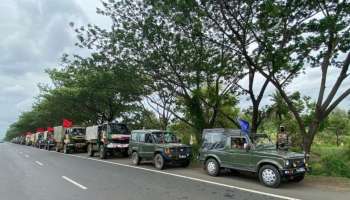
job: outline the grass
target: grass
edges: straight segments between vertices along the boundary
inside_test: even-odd
[[[333,145],[328,145],[322,144],[324,145],[315,145],[312,149],[311,161],[312,171],[312,175],[324,176],[343,177],[350,178],[350,147],[348,146],[337,147]]]

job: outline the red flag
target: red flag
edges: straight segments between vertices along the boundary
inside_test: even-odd
[[[73,122],[67,119],[63,119],[63,127],[66,128],[72,127],[73,123]]]
[[[54,128],[50,127],[48,127],[47,130],[49,132],[53,132],[54,130]]]
[[[37,128],[37,132],[44,132],[45,130],[45,128]]]

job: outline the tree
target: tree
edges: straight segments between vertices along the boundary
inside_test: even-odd
[[[349,121],[347,117],[347,113],[343,110],[339,109],[335,109],[329,116],[327,122],[328,122],[328,126],[327,129],[335,133],[336,139],[336,143],[338,147],[340,144],[340,137],[344,134],[349,130]]]
[[[61,99],[57,104],[61,104],[63,108],[68,107],[74,107],[75,112],[82,113],[86,116],[82,121],[93,123],[101,123],[106,121],[110,122],[126,113],[134,110],[144,93],[143,84],[143,80],[132,67],[126,66],[121,63],[115,63],[111,64],[107,58],[94,53],[91,57],[85,58],[75,57],[75,60],[69,60],[65,59],[65,65],[61,70],[53,69],[48,72],[56,88],[50,90],[44,95],[47,99],[51,98],[51,102],[60,95]],[[137,84],[129,84],[131,83],[139,83]],[[67,91],[64,93],[59,91]]]
[[[214,127],[220,112],[220,105],[230,94],[234,94],[237,81],[240,79],[240,72],[237,67],[224,48],[215,46],[203,39],[201,21],[197,21],[193,18],[188,18],[191,14],[190,9],[182,16],[167,9],[171,7],[162,7],[162,2],[148,1],[116,1],[103,2],[104,8],[97,11],[101,14],[110,17],[113,25],[111,31],[102,30],[95,26],[77,29],[80,45],[95,49],[102,55],[114,58],[116,51],[124,56],[116,55],[117,59],[127,60],[128,65],[137,66],[150,81],[146,88],[153,92],[160,92],[172,95],[181,102],[181,114],[177,110],[173,110],[174,106],[164,106],[163,109],[168,109],[174,117],[183,121],[197,130],[197,139],[199,139],[202,129]],[[212,98],[206,99],[202,92],[202,88],[207,88]],[[187,119],[183,116],[189,112]]]
[[[303,136],[303,146],[306,153],[310,152],[312,142],[319,129],[320,125],[334,108],[350,94],[350,88],[346,87],[344,91],[338,91],[349,74],[348,70],[350,61],[349,43],[350,39],[349,28],[349,1],[301,1],[295,0],[281,1],[277,0],[263,1],[201,1],[198,6],[208,22],[214,27],[217,32],[224,33],[230,40],[230,48],[244,60],[248,68],[252,68],[256,70],[273,84],[280,93],[297,121],[299,129]],[[321,72],[321,82],[313,118],[309,125],[305,123],[295,104],[288,98],[286,87],[293,79],[306,69],[319,67]],[[338,77],[331,87],[327,96],[325,88],[329,70],[333,67],[338,68]]]

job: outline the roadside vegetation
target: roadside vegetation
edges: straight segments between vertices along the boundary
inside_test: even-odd
[[[339,106],[345,100],[349,101],[350,89],[349,85],[350,43],[349,25],[350,5],[348,1],[301,1],[297,0],[283,1],[274,0],[229,2],[223,1],[115,1],[111,0],[103,2],[103,7],[97,9],[97,13],[113,21],[110,29],[104,29],[92,24],[80,26],[73,22],[69,24],[77,35],[77,46],[88,50],[92,53],[86,57],[79,55],[63,55],[59,66],[46,70],[53,83],[46,85],[40,84],[40,93],[31,111],[22,113],[16,122],[9,127],[6,136],[7,141],[29,131],[33,132],[39,127],[49,127],[61,124],[63,118],[71,119],[75,124],[88,125],[117,120],[128,124],[131,129],[154,128],[172,130],[180,136],[185,143],[192,144],[196,152],[200,144],[202,129],[215,127],[238,128],[237,118],[241,118],[250,122],[252,134],[263,131],[274,139],[279,126],[284,125],[291,138],[292,149],[310,154],[314,174],[319,175],[350,177],[350,109]],[[316,98],[308,96],[288,86],[302,75],[307,75],[319,84],[314,91]],[[243,108],[238,107],[243,94],[250,106]],[[275,92],[271,94],[265,93],[268,87],[274,88]],[[269,99],[268,104],[262,104],[262,99]]]

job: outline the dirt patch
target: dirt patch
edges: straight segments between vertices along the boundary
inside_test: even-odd
[[[336,177],[316,176],[307,176],[304,181],[304,184],[313,187],[315,187],[323,189],[328,189],[336,191],[350,191],[350,179],[348,178]]]

